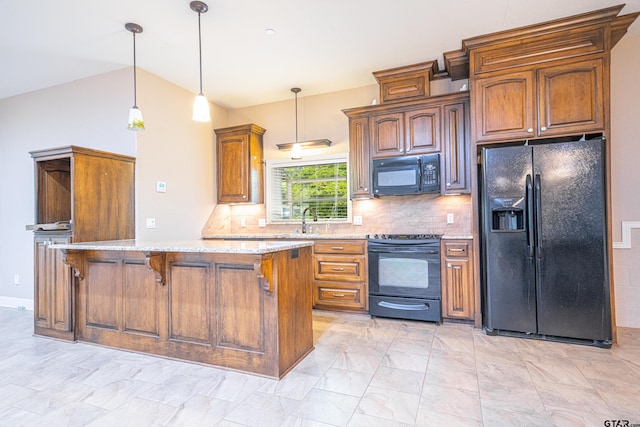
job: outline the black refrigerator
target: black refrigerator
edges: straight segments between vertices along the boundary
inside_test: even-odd
[[[481,195],[484,327],[489,334],[517,335],[543,339],[569,341],[610,348],[612,335],[608,265],[604,142],[602,138],[587,140],[489,148],[482,148]]]

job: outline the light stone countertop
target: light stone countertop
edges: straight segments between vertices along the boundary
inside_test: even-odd
[[[273,234],[228,234],[206,235],[201,236],[204,239],[219,239],[240,240],[244,239],[251,240],[275,240],[277,241],[289,239],[296,240],[322,240],[333,239],[337,240],[360,239],[366,239],[366,235],[342,234],[297,233],[275,233]]]
[[[314,245],[312,241],[304,240],[297,240],[293,241],[281,240],[260,241],[254,240],[196,240],[174,241],[142,241],[131,239],[129,240],[119,240],[75,243],[67,244],[53,244],[48,247],[55,249],[84,250],[123,251],[158,252],[216,253],[259,254],[264,254],[305,247]]]

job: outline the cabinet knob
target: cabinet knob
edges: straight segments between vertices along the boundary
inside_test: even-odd
[[[247,198],[247,196],[245,195],[241,196],[244,198]]]
[[[365,186],[363,190],[365,191],[368,191],[368,188],[366,187]]]
[[[447,263],[447,267],[450,268],[452,267],[451,263]]]
[[[533,128],[528,128],[527,131],[529,133],[533,133]]]
[[[540,130],[544,132],[545,130],[546,132],[547,128],[543,126],[543,127],[540,128]]]
[[[449,187],[451,186],[451,183],[446,183],[446,186]]]

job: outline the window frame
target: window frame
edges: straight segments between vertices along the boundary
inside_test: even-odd
[[[265,202],[266,218],[267,224],[277,225],[296,224],[300,224],[301,219],[281,220],[273,220],[272,216],[273,176],[273,169],[286,167],[309,166],[324,164],[344,162],[347,168],[346,176],[347,190],[350,188],[350,179],[349,160],[348,153],[333,153],[333,154],[310,156],[306,156],[302,159],[298,160],[286,159],[274,159],[265,161]],[[351,223],[352,219],[352,201],[350,197],[349,191],[347,191],[346,199],[347,201],[347,217],[332,219],[319,218],[317,223],[326,224]]]

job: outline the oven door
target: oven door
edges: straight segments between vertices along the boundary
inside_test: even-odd
[[[440,281],[440,263],[439,244],[419,245],[401,245],[377,244],[369,242],[369,293],[375,295],[439,299],[441,294]]]

